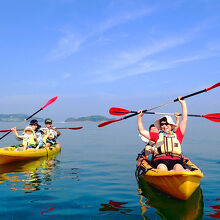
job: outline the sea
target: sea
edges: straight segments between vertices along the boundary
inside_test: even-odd
[[[183,153],[204,172],[199,189],[186,201],[181,201],[173,198],[157,190],[145,182],[138,181],[135,176],[137,154],[145,147],[138,134],[136,117],[113,123],[101,128],[97,127],[98,123],[81,122],[67,123],[55,122],[54,126],[61,128],[84,126],[79,130],[61,129],[61,136],[57,139],[62,148],[60,153],[54,157],[0,166],[0,219],[11,220],[31,219],[36,220],[46,219],[107,220],[119,220],[178,219],[188,220],[199,219],[220,219],[220,124],[203,118],[190,118],[182,145]],[[0,141],[0,147],[4,147],[18,144],[14,134],[11,133]],[[0,129],[9,129],[16,126],[16,122],[0,122]],[[157,118],[151,117],[144,117],[144,124],[146,128]]]

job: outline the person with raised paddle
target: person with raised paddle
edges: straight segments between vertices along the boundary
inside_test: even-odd
[[[57,128],[56,127],[52,127],[52,119],[48,118],[46,119],[45,120],[45,126],[47,126],[43,129],[45,134],[46,134],[47,139],[46,140],[46,147],[56,144],[56,139],[59,138],[57,137],[61,135],[61,132],[57,130]]]
[[[187,124],[187,106],[185,100],[178,96],[178,100],[182,107],[182,119],[180,125],[176,131],[174,131],[175,127],[175,124],[170,116],[165,116],[155,121],[154,124],[158,129],[159,133],[154,132],[150,132],[145,129],[142,122],[142,118],[144,114],[142,110],[139,111],[138,118],[138,129],[141,135],[147,138],[155,143],[152,163],[154,167],[160,170],[165,170],[184,171],[182,164],[182,156],[181,145],[185,132]]]
[[[140,134],[139,135],[142,141],[146,144],[144,149],[142,150],[141,155],[141,156],[145,156],[146,159],[151,160],[151,157],[150,157],[154,152],[154,146],[155,142],[151,141],[145,137]],[[174,113],[174,114],[176,118],[176,122],[173,128],[174,131],[176,131],[179,125],[180,117],[180,113],[176,113],[178,112]],[[149,132],[159,133],[159,131],[157,127],[153,124],[152,123],[149,127]]]

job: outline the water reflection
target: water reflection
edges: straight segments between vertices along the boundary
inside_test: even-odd
[[[139,187],[138,191],[140,196],[141,211],[141,215],[146,219],[148,215],[148,209],[151,208],[155,208],[156,210],[156,214],[159,216],[163,219],[176,219],[174,220],[182,219],[187,220],[202,219],[204,210],[203,209],[204,206],[202,192],[200,188],[198,188],[190,198],[186,201],[184,201],[178,200],[167,195],[161,192],[153,187],[144,180],[141,178],[139,182]]]
[[[209,206],[213,209],[214,213],[206,215],[207,216],[211,217],[212,218],[217,218],[215,219],[220,218],[220,205],[219,204],[217,205]],[[215,199],[215,201],[220,201],[220,199]],[[212,211],[207,211],[210,212]]]
[[[133,210],[124,206],[125,204],[126,206],[127,202],[118,202],[111,200],[110,199],[109,203],[103,204],[100,205],[103,207],[98,210],[103,211],[117,211],[123,214],[124,214],[128,213],[132,211]]]
[[[0,165],[0,183],[7,182],[5,181],[9,182],[10,188],[13,192],[19,189],[23,190],[26,193],[31,193],[29,192],[40,190],[40,187],[45,185],[48,186],[52,180],[53,172],[56,167],[59,163],[59,162],[54,156],[49,158],[47,157],[43,157],[36,160],[29,161],[23,162],[12,163],[10,164]]]

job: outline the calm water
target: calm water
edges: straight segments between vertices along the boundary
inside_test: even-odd
[[[101,219],[105,220],[110,219],[190,219],[209,219],[220,218],[220,132],[220,124],[201,119],[190,119],[188,129],[183,144],[184,153],[197,165],[201,168],[205,176],[202,180],[200,189],[186,202],[173,199],[159,192],[148,185],[142,183],[138,184],[135,178],[136,158],[137,153],[142,150],[144,144],[139,140],[135,118],[126,121],[115,123],[99,129],[96,123],[60,123],[54,124],[60,127],[84,125],[84,129],[75,131],[67,130],[62,130],[62,136],[58,139],[62,147],[61,153],[53,159],[34,161],[28,163],[11,165],[0,167],[0,191],[1,195],[0,206],[0,215],[1,219],[38,219]],[[0,142],[0,148],[17,143],[13,134],[10,134]],[[12,128],[16,123],[1,123],[0,129]],[[146,121],[147,126],[152,121]]]

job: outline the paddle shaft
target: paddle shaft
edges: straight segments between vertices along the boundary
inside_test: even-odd
[[[201,117],[209,120],[215,122],[220,122],[220,113],[212,113],[204,115],[189,114],[186,116],[195,117]],[[150,112],[145,112],[145,114],[149,114],[162,115],[176,115],[173,113],[166,113]],[[179,114],[180,117],[182,114]]]
[[[217,88],[215,87],[220,86],[220,83],[218,83],[213,86],[207,89],[204,89],[194,93],[181,97],[181,100],[184,99],[194,96],[201,93],[206,92],[213,88]],[[171,104],[178,101],[178,98],[176,98],[176,99],[170,102],[154,107],[150,109],[143,110],[142,112],[145,113],[152,110],[162,107],[163,107],[167,105]],[[136,112],[132,114],[124,117],[123,118],[122,120],[132,117],[138,114],[138,112]]]
[[[162,115],[175,115],[175,113],[166,113],[152,112],[146,112],[143,114],[149,114]],[[203,117],[203,115],[202,115],[189,114],[186,116],[195,117]],[[177,115],[179,116],[183,115],[181,114]]]
[[[65,129],[76,130],[84,128],[82,127],[66,127],[62,128],[56,128],[60,130],[61,129]],[[0,132],[4,132],[13,131],[10,129],[6,129],[4,130],[0,130]],[[19,129],[16,131],[22,131],[25,129]]]

